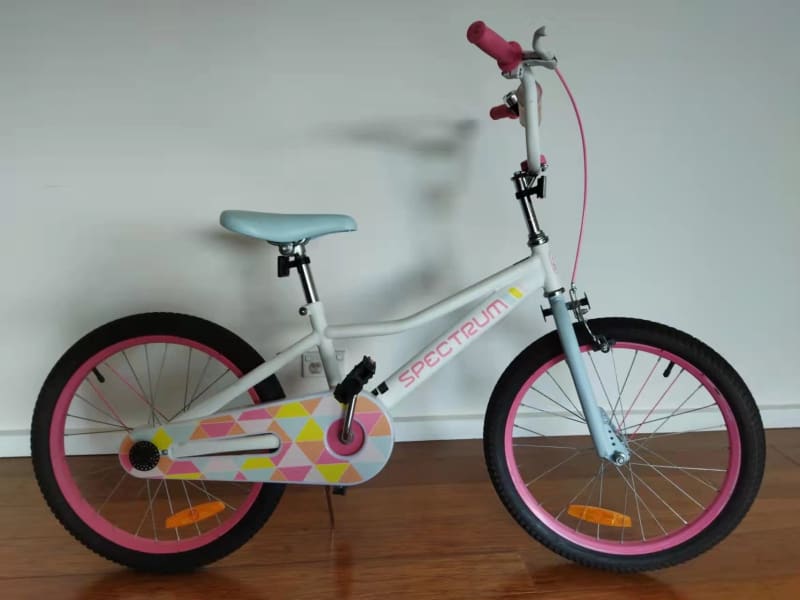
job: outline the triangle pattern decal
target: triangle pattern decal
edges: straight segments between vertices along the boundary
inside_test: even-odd
[[[209,437],[205,430],[199,425],[195,430],[190,437],[191,440],[205,439]]]
[[[308,412],[300,402],[289,402],[281,406],[275,414],[275,417],[280,419],[296,417],[305,417],[310,416]]]
[[[205,423],[201,424],[202,429],[207,433],[209,437],[217,438],[218,437],[225,437],[229,432],[235,423],[231,420],[226,422],[212,423]]]
[[[299,447],[312,463],[316,462],[320,455],[321,455],[325,448],[324,442],[320,441],[305,441],[303,442],[296,442],[296,445]]]
[[[391,434],[391,429],[389,425],[388,421],[384,415],[381,415],[379,419],[376,423],[371,429],[369,433],[370,436],[387,436]]]
[[[267,432],[274,433],[280,438],[282,442],[287,443],[291,441],[290,437],[276,421],[273,421],[267,429]]]
[[[365,414],[359,413],[356,418],[357,421],[362,424],[365,431],[370,432],[382,415],[382,413],[369,413]]]
[[[282,467],[279,469],[285,476],[287,481],[298,482],[304,481],[306,476],[311,469],[310,464],[305,466],[291,467]]]
[[[315,398],[303,401],[302,404],[309,414],[313,414],[317,407],[321,401],[321,398]]]
[[[237,423],[234,423],[229,431],[227,435],[231,436],[236,435],[242,435],[246,433],[244,429]]]
[[[351,463],[340,479],[340,483],[357,483],[362,480],[362,476],[355,467]]]
[[[296,442],[309,441],[322,441],[324,437],[324,432],[314,419],[309,419],[303,428],[296,437]]]
[[[314,461],[318,464],[333,464],[342,462],[342,458],[337,457],[332,454],[326,450],[324,450],[319,457]]]
[[[350,465],[347,463],[341,463],[337,464],[333,464],[317,465],[316,467],[326,481],[332,483],[338,482],[345,471]]]
[[[309,464],[309,459],[296,445],[292,444],[281,459],[279,463],[273,459],[280,468],[287,467],[305,466]]]
[[[251,409],[239,414],[238,419],[239,421],[258,420],[263,420],[270,419],[271,417],[265,408],[258,408],[256,409]]]
[[[298,436],[305,426],[309,419],[308,415],[303,417],[280,418],[278,422],[290,439],[294,440]]]

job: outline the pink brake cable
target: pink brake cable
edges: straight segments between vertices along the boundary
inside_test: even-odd
[[[587,204],[588,175],[586,142],[584,130],[578,106],[568,85],[560,70],[555,67],[555,72],[568,96],[574,110],[580,134],[582,147],[583,169],[583,195],[581,217],[575,258],[571,278],[571,285],[575,282],[583,238]]]

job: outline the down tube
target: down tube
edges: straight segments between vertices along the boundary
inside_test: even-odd
[[[384,382],[388,389],[380,397],[383,404],[388,407],[395,405],[405,396],[416,389],[420,384],[442,368],[445,364],[518,307],[527,296],[541,287],[528,281],[520,281],[506,289],[493,293],[479,303],[471,313],[460,319],[445,331],[421,352],[411,359]]]

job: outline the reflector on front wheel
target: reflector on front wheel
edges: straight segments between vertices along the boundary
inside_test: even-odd
[[[178,512],[168,517],[165,522],[165,527],[170,528],[176,528],[190,525],[211,517],[221,512],[225,509],[224,503],[220,501],[214,501],[201,504]]]
[[[568,514],[581,520],[592,523],[615,527],[632,527],[632,522],[630,516],[611,510],[598,507],[572,504],[568,508]]]

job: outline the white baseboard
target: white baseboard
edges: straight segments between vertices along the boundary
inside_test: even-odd
[[[482,437],[483,421],[483,414],[468,414],[466,415],[438,415],[419,417],[398,417],[394,419],[397,441],[413,441],[473,439]],[[773,428],[800,427],[800,404],[761,406],[760,409],[765,428]],[[0,430],[0,457],[21,457],[30,455],[30,430]]]

